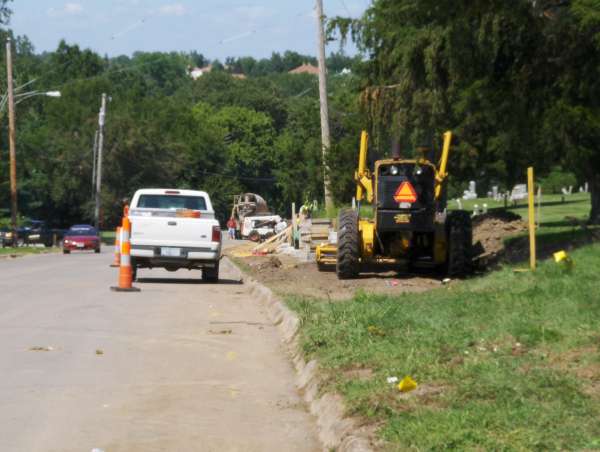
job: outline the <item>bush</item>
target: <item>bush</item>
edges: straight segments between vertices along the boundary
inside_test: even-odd
[[[540,184],[546,193],[559,194],[562,188],[571,186],[575,187],[577,183],[577,178],[572,172],[564,171],[562,167],[554,167],[546,177],[540,180]]]

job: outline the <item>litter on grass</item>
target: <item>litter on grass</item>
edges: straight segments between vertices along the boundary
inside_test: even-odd
[[[571,257],[563,250],[562,250],[553,254],[554,259],[556,263],[562,266],[566,270],[570,270],[574,267],[574,263]]]
[[[418,386],[417,382],[413,380],[410,376],[405,376],[400,382],[397,386],[398,390],[401,392],[409,392],[415,390]]]

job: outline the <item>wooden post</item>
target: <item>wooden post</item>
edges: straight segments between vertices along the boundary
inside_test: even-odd
[[[12,44],[11,39],[7,37],[6,44],[6,53],[7,85],[8,108],[9,118],[9,143],[10,189],[11,211],[11,227],[13,246],[18,243],[18,230],[17,226],[18,218],[17,178],[16,163],[15,113],[15,107],[13,83]]]
[[[533,167],[528,167],[528,195],[529,207],[528,214],[530,248],[530,269],[535,272],[536,266],[536,243],[535,220],[535,211],[534,188],[534,171]]]
[[[330,179],[328,163],[328,153],[331,147],[330,136],[327,85],[325,46],[323,0],[316,0],[317,27],[318,35],[318,53],[317,51],[319,74],[319,88],[320,108],[322,139],[322,160],[324,180],[324,187],[325,209],[328,214],[333,208],[333,198],[330,187]]]

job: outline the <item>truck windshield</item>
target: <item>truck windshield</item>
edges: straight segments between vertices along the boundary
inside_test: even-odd
[[[175,210],[180,209],[199,210],[206,211],[206,202],[204,197],[194,196],[170,195],[160,195],[146,194],[140,196],[138,201],[137,208],[162,209]]]

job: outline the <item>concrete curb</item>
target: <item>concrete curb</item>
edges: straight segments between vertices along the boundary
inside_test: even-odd
[[[264,303],[271,321],[276,325],[297,372],[296,384],[309,408],[310,412],[317,420],[319,438],[324,450],[334,449],[340,452],[373,452],[369,439],[365,436],[357,435],[356,432],[360,431],[360,427],[355,420],[344,416],[345,411],[343,401],[339,395],[332,393],[319,394],[321,380],[318,374],[318,362],[314,360],[305,362],[298,344],[297,335],[301,320],[268,288],[246,274],[227,258],[223,257],[221,262],[242,280],[251,293]]]

